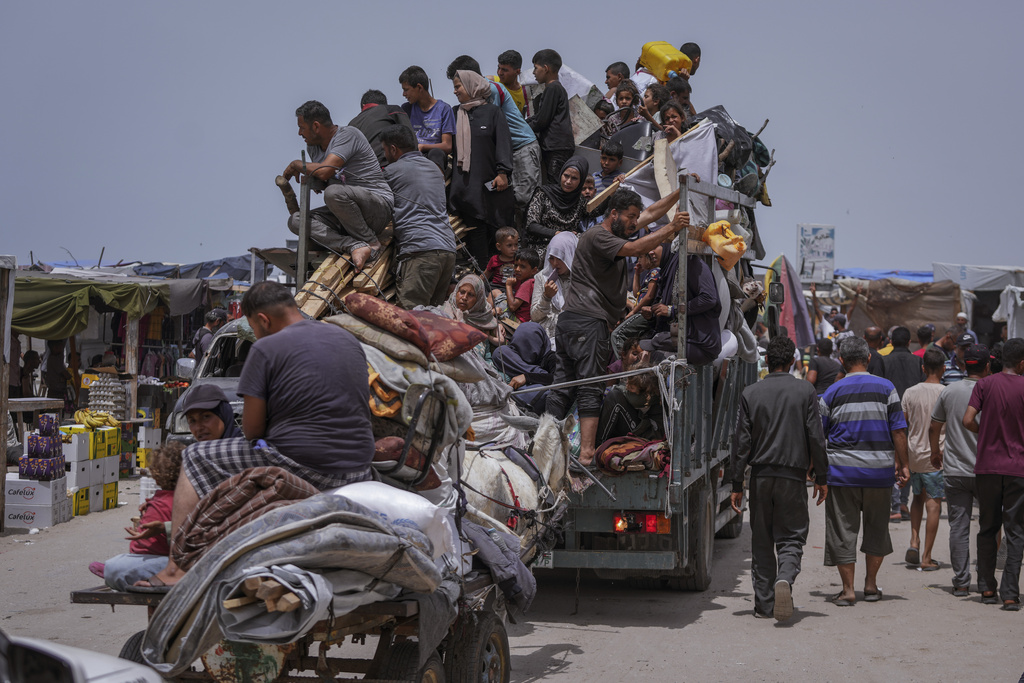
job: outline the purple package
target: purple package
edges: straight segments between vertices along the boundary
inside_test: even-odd
[[[43,413],[38,416],[37,425],[39,434],[43,436],[50,437],[58,435],[59,423],[56,414],[48,413]]]
[[[23,478],[44,481],[49,481],[57,479],[65,475],[65,459],[63,455],[51,458],[35,458],[26,456],[22,456],[19,460],[19,476]]]

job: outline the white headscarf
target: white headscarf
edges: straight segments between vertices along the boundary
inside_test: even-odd
[[[555,235],[549,243],[542,272],[544,281],[554,280],[559,282],[559,288],[552,300],[552,305],[559,311],[563,309],[565,303],[564,296],[564,284],[559,281],[559,275],[550,262],[550,257],[556,257],[563,261],[571,273],[575,252],[579,238],[577,234],[569,231],[564,231]]]

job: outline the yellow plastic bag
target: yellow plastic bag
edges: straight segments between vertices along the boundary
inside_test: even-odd
[[[704,232],[702,239],[715,253],[722,268],[727,271],[733,268],[745,252],[747,247],[743,238],[733,233],[731,229],[731,224],[724,220],[711,224]]]

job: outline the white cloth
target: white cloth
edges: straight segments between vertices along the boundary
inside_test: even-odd
[[[1004,288],[1000,295],[1000,302],[999,306],[992,316],[993,322],[1007,322],[1007,338],[1024,337],[1024,288],[1010,285]]]

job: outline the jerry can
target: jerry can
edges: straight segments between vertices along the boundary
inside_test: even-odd
[[[688,74],[692,65],[690,58],[665,41],[653,41],[643,45],[640,60],[640,65],[652,74],[660,83],[665,83],[673,77],[684,71]]]

